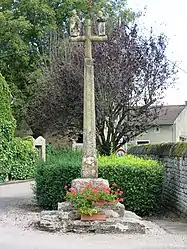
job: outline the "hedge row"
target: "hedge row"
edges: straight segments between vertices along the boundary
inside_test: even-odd
[[[124,203],[127,209],[131,210],[140,215],[149,215],[155,212],[160,204],[160,200],[162,188],[163,172],[163,166],[157,162],[152,160],[146,160],[132,156],[117,158],[113,155],[109,157],[99,157],[99,177],[106,179],[108,179],[110,184],[115,182],[120,189],[124,191]],[[81,156],[80,152],[66,151],[60,151],[55,154],[49,156],[47,162],[41,164],[37,167],[36,182],[36,187],[35,192],[37,201],[40,207],[51,210],[57,208],[57,203],[64,201],[65,192],[64,186],[66,185],[70,186],[72,180],[76,178],[80,177],[81,160]]]
[[[7,177],[11,180],[18,180],[30,178],[34,177],[36,165],[37,155],[33,147],[33,142],[30,138],[28,139],[15,138],[14,134],[15,132],[16,122],[12,115],[11,106],[11,95],[7,83],[0,73],[0,133],[0,182],[4,182]]]
[[[129,148],[128,153],[135,155],[141,156],[142,155],[154,155],[160,157],[164,156],[173,157],[181,157],[185,155],[187,155],[187,143],[183,142],[179,142],[177,143],[170,143],[152,144],[146,145],[136,146]]]

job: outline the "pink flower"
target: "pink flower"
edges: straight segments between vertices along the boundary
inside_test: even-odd
[[[115,187],[117,187],[117,184],[115,183],[111,184]]]
[[[97,191],[99,188],[99,186],[96,186],[92,189],[95,191]]]
[[[64,189],[67,189],[67,185],[66,186],[65,184]]]
[[[72,192],[76,192],[76,189],[74,188],[70,188],[69,191]]]

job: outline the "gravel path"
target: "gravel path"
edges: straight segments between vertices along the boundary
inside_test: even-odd
[[[39,218],[38,210],[35,206],[31,205],[33,196],[32,197],[31,182],[7,185],[0,186],[0,249],[69,249],[67,248],[76,249],[131,249],[182,249],[187,248],[187,235],[182,235],[168,234],[157,225],[148,221],[147,226],[152,228],[150,234],[142,235],[82,235],[70,234],[66,235],[62,234],[51,234],[37,230],[35,226]]]

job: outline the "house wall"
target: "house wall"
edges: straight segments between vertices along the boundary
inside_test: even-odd
[[[184,108],[184,109],[179,115],[175,121],[175,123],[174,123],[176,127],[176,142],[180,141],[180,136],[186,136],[187,138],[187,107]]]
[[[175,133],[174,129],[172,125],[162,125],[161,127],[160,125],[160,130],[159,132],[155,132],[155,128],[150,128],[147,132],[142,134],[138,136],[137,137],[133,142],[132,140],[132,144],[136,144],[136,141],[139,140],[149,140],[151,144],[165,143],[170,142],[175,142]]]

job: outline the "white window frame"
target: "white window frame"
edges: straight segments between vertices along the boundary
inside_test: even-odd
[[[150,144],[150,140],[136,140],[136,145],[144,145],[143,143],[142,144],[138,144],[138,142],[147,142],[145,144],[146,146],[146,144]]]

